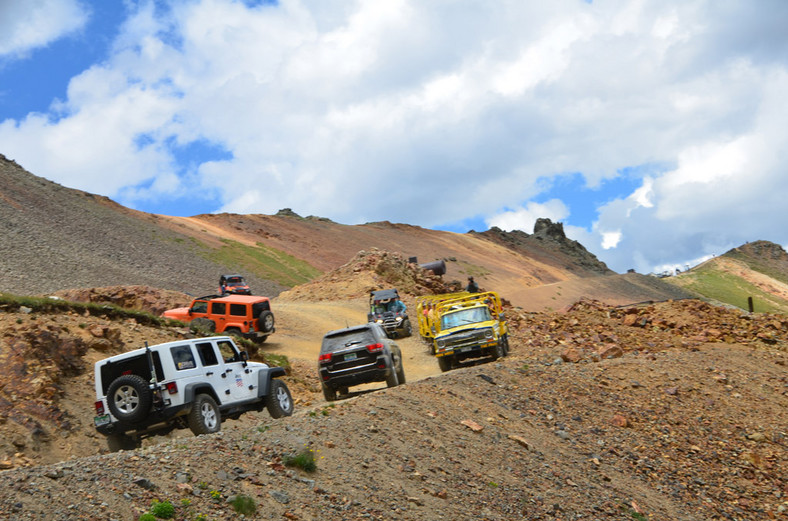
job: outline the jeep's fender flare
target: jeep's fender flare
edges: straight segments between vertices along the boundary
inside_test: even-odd
[[[192,383],[187,385],[184,390],[184,403],[188,404],[188,408],[190,409],[196,395],[199,394],[207,394],[215,400],[217,404],[221,405],[223,401],[220,398],[215,391],[212,386],[203,382],[198,382],[196,383]]]
[[[266,397],[269,393],[272,379],[279,376],[285,376],[286,372],[284,368],[280,367],[269,367],[261,369],[258,373],[258,397]]]
[[[244,325],[244,323],[242,322],[227,322],[223,325],[223,329],[222,332],[223,332],[230,328],[237,328],[239,331],[244,332],[248,331],[248,325]]]

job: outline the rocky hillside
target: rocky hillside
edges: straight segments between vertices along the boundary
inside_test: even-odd
[[[180,217],[147,214],[122,207],[106,198],[67,188],[34,176],[12,161],[0,156],[0,230],[7,239],[1,243],[0,291],[18,294],[45,294],[74,289],[85,291],[98,287],[139,285],[198,295],[213,293],[220,272],[240,272],[246,276],[255,293],[273,296],[344,265],[360,251],[391,251],[423,263],[443,259],[448,270],[443,279],[464,284],[467,277],[473,275],[483,288],[506,292],[513,303],[535,310],[535,305],[555,306],[549,296],[544,303],[526,290],[557,283],[567,283],[566,294],[573,294],[572,285],[590,277],[598,279],[594,285],[576,287],[586,297],[603,298],[606,278],[615,274],[578,243],[565,237],[562,224],[540,218],[532,235],[519,231],[508,233],[495,228],[481,233],[458,234],[387,222],[345,226],[320,217],[301,217],[289,209],[272,216],[227,214]],[[640,291],[635,300],[664,299],[664,290],[644,297]],[[617,289],[606,292],[619,295],[616,302],[633,303]],[[620,284],[611,278],[610,283],[620,288]]]
[[[117,285],[145,285],[197,294],[205,294],[217,291],[219,274],[238,268],[210,260],[208,246],[157,224],[158,217],[129,210],[104,197],[66,188],[26,172],[22,167],[0,155],[0,240],[0,291],[23,295],[46,293],[67,289]],[[258,292],[277,294],[284,286],[250,274],[250,282]]]

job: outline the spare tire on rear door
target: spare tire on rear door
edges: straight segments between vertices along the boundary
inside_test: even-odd
[[[119,376],[111,383],[107,391],[107,400],[109,410],[119,421],[133,423],[143,419],[148,413],[152,404],[152,392],[147,382],[138,375],[131,374]]]
[[[274,314],[270,311],[262,311],[258,319],[258,327],[261,332],[268,333],[272,332],[274,328]]]

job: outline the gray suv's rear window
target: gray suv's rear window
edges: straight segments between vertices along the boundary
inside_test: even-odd
[[[361,329],[338,333],[324,337],[321,349],[321,353],[333,352],[351,347],[355,345],[364,346],[378,342],[378,340],[370,329]]]

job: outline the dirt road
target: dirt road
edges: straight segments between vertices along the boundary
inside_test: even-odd
[[[274,301],[273,306],[277,321],[275,334],[262,347],[263,351],[286,355],[292,361],[300,361],[316,365],[323,334],[331,330],[366,323],[367,303],[362,299],[338,302],[296,302]],[[411,337],[396,339],[396,343],[401,349],[407,382],[420,380],[440,373],[436,359],[429,354],[426,345],[416,333]],[[351,388],[351,396],[360,391],[385,387],[385,383],[372,383]],[[416,326],[414,318],[411,322]]]

